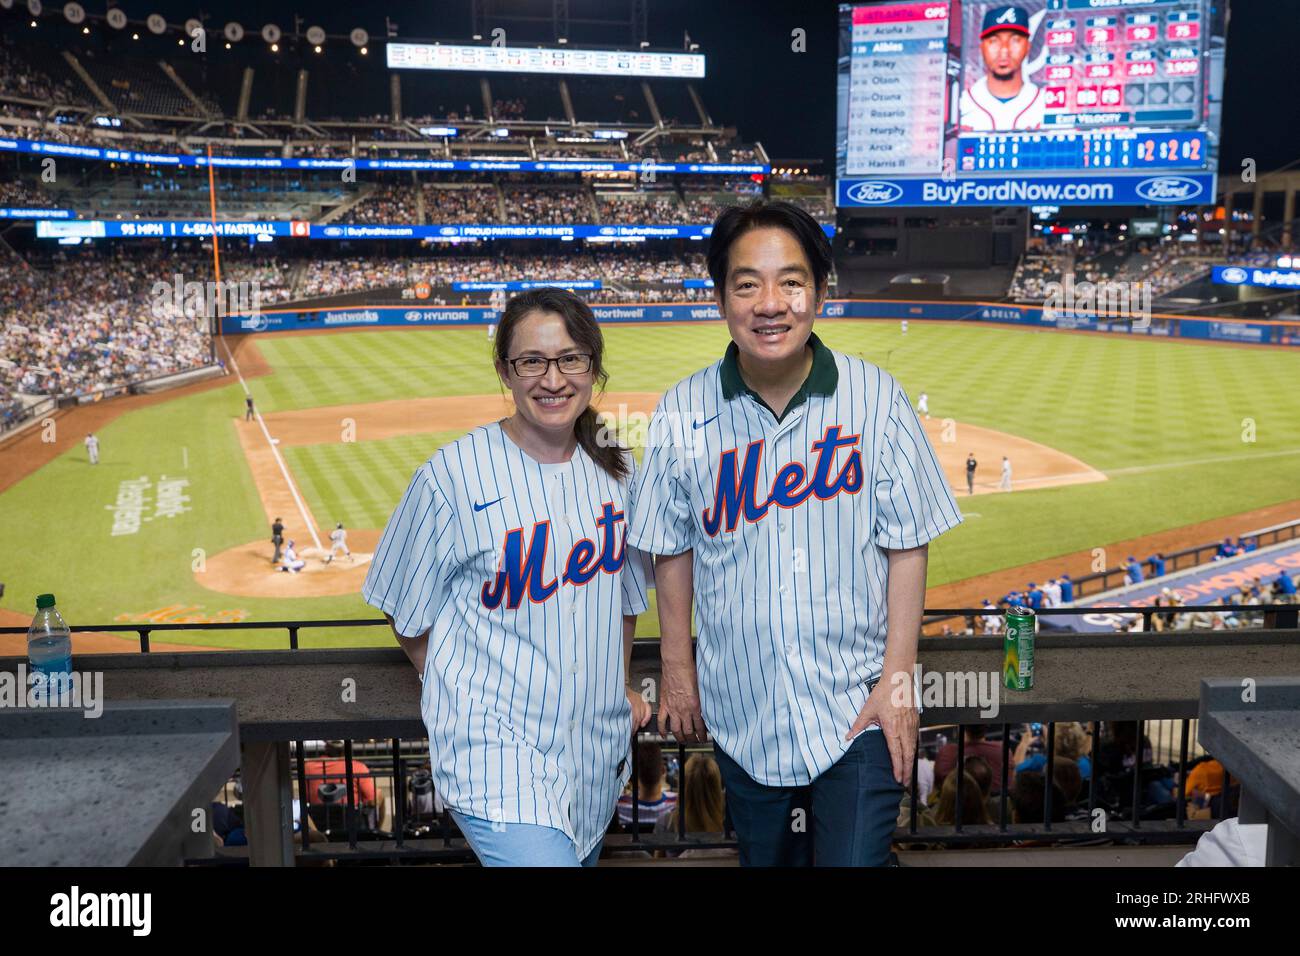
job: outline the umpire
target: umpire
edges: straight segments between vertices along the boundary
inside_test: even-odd
[[[274,554],[272,560],[273,565],[279,563],[281,556],[281,550],[284,540],[284,527],[280,517],[276,517],[271,528],[272,532],[272,536],[271,540],[274,546]]]

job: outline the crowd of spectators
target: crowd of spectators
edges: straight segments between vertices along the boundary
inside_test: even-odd
[[[45,268],[33,268],[14,259],[0,266],[0,382],[8,392],[50,396],[77,395],[205,365],[210,353],[209,335],[199,322],[152,309],[152,291],[155,281],[168,281],[178,269],[199,280],[204,274],[198,259],[182,268],[175,257],[158,254],[116,254],[58,257]]]
[[[1015,301],[1042,301],[1046,297],[1048,284],[1061,282],[1063,276],[1073,268],[1073,256],[1068,254],[1040,253],[1026,253],[1021,259],[1013,275],[1008,291],[1008,296]]]
[[[509,281],[581,281],[597,279],[612,283],[651,284],[706,276],[703,254],[695,253],[679,256],[662,253],[603,250],[569,255],[449,256],[319,259],[308,260],[294,295],[299,298],[315,298],[359,291],[412,286],[423,281],[431,286],[449,286],[455,282]],[[689,290],[671,286],[652,290],[643,298],[636,289],[631,294],[614,289],[602,290],[596,301],[628,301],[637,294],[635,301],[703,301],[711,297],[711,290]]]
[[[56,79],[37,69],[18,54],[10,42],[0,42],[0,92],[29,99],[71,105],[85,101],[85,97],[77,95],[68,81]]]
[[[424,195],[425,221],[429,223],[496,223],[500,217],[498,206],[498,194],[496,188],[490,185],[448,188],[426,184],[421,187]]]
[[[653,285],[642,287],[604,288],[597,290],[584,290],[577,293],[589,303],[598,304],[689,303],[707,303],[713,301],[713,290],[706,288],[685,288],[678,286]]]
[[[504,191],[506,222],[512,224],[565,224],[588,221],[592,214],[589,202],[589,193],[571,188],[545,188],[526,186],[511,186]]]
[[[730,146],[717,149],[720,162],[739,164],[744,163],[749,164],[761,162],[761,158],[756,147],[744,146]]]
[[[688,221],[695,222],[712,222],[724,210],[730,206],[744,201],[748,197],[732,192],[698,192],[688,191],[684,195]]]
[[[623,159],[623,153],[619,147],[604,144],[579,147],[569,145],[561,146],[542,143],[536,146],[536,156],[538,160],[561,159],[580,159],[610,161],[618,161]]]
[[[1166,586],[1152,600],[1151,630],[1230,629],[1263,624],[1263,613],[1244,610],[1251,605],[1300,603],[1295,579],[1285,569],[1271,582],[1258,576],[1240,585],[1221,602],[1243,610],[1210,611],[1188,605],[1177,588]],[[1072,606],[1076,598],[1076,584],[1068,574],[1062,574],[1043,583],[1029,582],[1023,589],[1014,588],[995,600],[985,598],[982,609],[987,613],[966,618],[965,633],[992,636],[1001,634],[1005,612],[1014,607],[1023,605],[1037,613],[1045,613],[1056,607]],[[1127,587],[1166,577],[1169,572],[1168,560],[1162,552],[1156,551],[1143,560],[1130,554],[1121,565],[1111,569],[1112,574],[1122,575],[1122,585]],[[1219,544],[1212,560],[1219,561],[1256,551],[1259,542],[1253,536],[1238,536],[1234,542],[1229,536]],[[1125,632],[1140,632],[1145,626],[1143,615],[1114,615],[1114,629]],[[944,624],[943,635],[952,635],[952,629]]]
[[[635,193],[624,196],[596,196],[601,223],[630,224],[687,224],[693,221],[687,209],[678,201],[675,192],[666,191],[659,193]]]
[[[415,224],[417,220],[417,202],[415,190],[411,186],[384,185],[377,188],[354,206],[345,215],[345,221],[356,224],[398,224],[402,225]]]
[[[1053,823],[1089,820],[1093,815],[1089,801],[1095,796],[1097,806],[1115,815],[1131,813],[1135,774],[1139,775],[1139,815],[1144,819],[1165,819],[1173,815],[1177,798],[1185,797],[1188,817],[1209,816],[1211,812],[1223,813],[1211,804],[1222,791],[1223,767],[1213,758],[1201,755],[1190,762],[1183,778],[1177,767],[1161,763],[1168,756],[1156,753],[1149,738],[1131,722],[1103,722],[1096,742],[1089,727],[1077,722],[1057,722],[1054,726],[1052,765],[1047,766],[1048,728],[1038,722],[1015,727],[1006,743],[1007,765],[1003,766],[1004,741],[986,739],[983,726],[964,727],[964,763],[957,772],[957,742],[940,739],[938,750],[918,757],[917,827],[951,826],[958,822],[957,793],[961,794],[960,823],[964,826],[999,824],[1002,814],[1002,779],[1007,777],[1007,823],[1017,825],[1041,826],[1048,815],[1047,792],[1051,793],[1050,818]],[[903,796],[897,826],[910,829],[913,809],[910,794]],[[924,836],[914,842],[924,845]]]

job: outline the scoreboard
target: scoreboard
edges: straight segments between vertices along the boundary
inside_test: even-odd
[[[1021,0],[1015,3],[896,0],[840,5],[837,144],[838,203],[843,206],[895,205],[899,206],[1041,204],[1151,204],[1212,202],[1221,116],[1227,0]]]

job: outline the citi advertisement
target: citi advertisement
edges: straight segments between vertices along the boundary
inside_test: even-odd
[[[1215,176],[1211,173],[1136,176],[1010,177],[887,179],[841,179],[837,181],[837,203],[844,207],[896,206],[901,207],[941,206],[948,207],[992,205],[1173,205],[1212,200],[1215,194]]]

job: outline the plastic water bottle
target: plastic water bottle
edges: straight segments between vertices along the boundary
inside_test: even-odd
[[[28,632],[29,669],[36,699],[43,700],[53,691],[56,696],[70,687],[71,663],[71,631],[55,606],[55,595],[43,594],[37,597],[36,605],[37,610]]]

